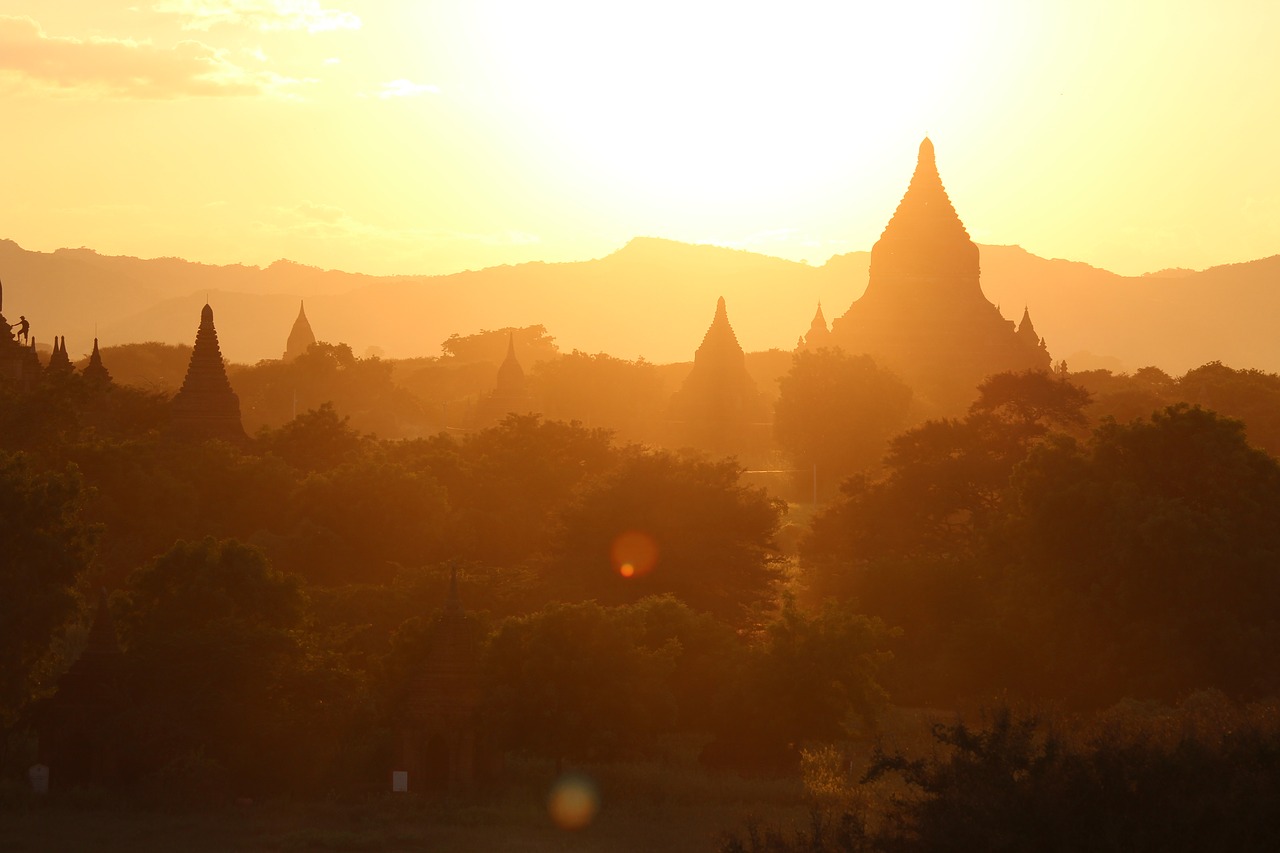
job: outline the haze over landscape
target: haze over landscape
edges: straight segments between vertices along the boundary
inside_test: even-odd
[[[0,226],[0,848],[19,850],[577,850],[759,853],[1280,850],[1280,157],[1278,5],[1240,0],[1209,5],[1086,0],[791,4],[278,0],[10,1],[0,4],[0,154],[7,162]]]
[[[7,114],[0,155],[11,166],[0,206],[0,234],[36,251],[85,245],[105,254],[265,266],[282,257],[310,266],[373,274],[438,274],[534,260],[553,262],[603,257],[639,235],[726,246],[820,264],[833,255],[869,249],[897,199],[922,134],[942,141],[949,191],[980,244],[1016,244],[1041,257],[1070,259],[1126,275],[1247,261],[1275,254],[1280,221],[1277,121],[1270,104],[1280,66],[1272,41],[1280,11],[1262,0],[1234,0],[1216,5],[1136,2],[808,3],[768,10],[721,2],[620,4],[379,0],[358,5],[274,0],[158,0],[146,3],[9,0],[0,11],[0,94]]]

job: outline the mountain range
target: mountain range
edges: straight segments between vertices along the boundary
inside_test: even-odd
[[[244,364],[280,356],[301,301],[318,340],[349,343],[358,356],[372,351],[393,359],[437,355],[448,335],[542,324],[562,348],[665,363],[689,360],[711,321],[718,297],[725,296],[732,325],[745,350],[791,349],[807,330],[820,301],[827,321],[843,314],[866,287],[870,252],[853,252],[816,267],[746,251],[638,237],[605,258],[565,263],[534,262],[437,276],[373,276],[314,268],[282,260],[267,267],[206,265],[173,258],[148,259],[108,256],[84,248],[37,253],[0,239],[0,277],[5,315],[11,322],[25,314],[39,342],[65,335],[72,359],[88,353],[96,335],[103,346],[144,341],[191,343],[206,299],[213,306],[224,356]],[[1044,259],[1015,246],[981,245],[982,291],[1013,322],[1027,309],[1054,358],[1074,369],[1105,367],[1120,371],[1153,364],[1175,375],[1214,359],[1234,367],[1280,372],[1280,339],[1274,325],[1280,314],[1280,256],[1197,271],[1173,270],[1129,278],[1078,262]]]

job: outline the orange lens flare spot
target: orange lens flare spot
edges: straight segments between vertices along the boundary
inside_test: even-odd
[[[548,811],[553,821],[562,829],[571,830],[581,829],[591,823],[599,808],[599,797],[595,786],[589,778],[578,774],[567,774],[556,782],[548,797]]]
[[[658,557],[658,548],[652,537],[645,533],[637,531],[627,531],[616,537],[611,546],[611,560],[614,570],[625,579],[645,575],[655,567]]]

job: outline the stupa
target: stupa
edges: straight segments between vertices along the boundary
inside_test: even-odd
[[[962,410],[975,397],[977,385],[990,373],[1050,368],[1051,360],[1047,350],[1022,338],[981,291],[979,253],[947,195],[936,166],[934,146],[927,136],[920,144],[916,168],[902,200],[872,250],[867,290],[832,325],[832,339],[849,353],[866,353],[900,374],[921,398],[942,412]]]
[[[202,309],[201,320],[183,385],[171,402],[171,428],[177,435],[197,439],[217,438],[237,442],[247,439],[242,423],[238,396],[234,393],[228,380],[219,345],[211,306],[207,304]]]
[[[316,343],[316,339],[305,314],[304,305],[300,302],[299,312],[287,340],[286,348],[282,357],[284,361],[289,362],[294,360],[305,353],[312,345]]]
[[[707,450],[731,452],[741,447],[750,423],[761,419],[759,392],[747,370],[745,354],[728,319],[725,299],[720,297],[711,323],[694,355],[694,365],[679,391],[673,397],[671,410],[679,439]]]
[[[95,336],[93,349],[88,362],[81,372],[84,379],[94,385],[105,386],[111,384],[111,377],[101,358],[98,340]]]

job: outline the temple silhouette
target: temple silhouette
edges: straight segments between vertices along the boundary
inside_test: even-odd
[[[743,448],[748,439],[750,425],[764,417],[757,387],[747,370],[745,354],[728,319],[725,299],[720,297],[711,323],[695,353],[693,368],[671,401],[671,416],[677,441],[716,452],[734,452]]]
[[[82,375],[89,383],[99,386],[105,386],[111,384],[112,379],[110,373],[104,364],[101,358],[98,338],[95,337],[93,349],[88,362],[82,370]]]
[[[305,313],[304,304],[300,302],[299,312],[288,337],[285,350],[282,356],[283,361],[290,362],[302,355],[317,341]]]
[[[797,349],[813,351],[826,347],[834,346],[831,333],[821,307],[821,303],[819,303],[808,333],[804,335],[798,340]]]
[[[170,403],[171,430],[181,437],[196,439],[218,438],[237,442],[247,439],[242,423],[239,401],[228,380],[219,345],[211,306],[206,304],[201,311],[201,319],[186,375],[182,386]]]
[[[930,405],[945,412],[965,408],[975,395],[975,387],[990,373],[1050,368],[1051,359],[1043,341],[1036,336],[1028,312],[1024,312],[1023,333],[982,294],[978,251],[949,199],[936,167],[934,146],[927,137],[921,142],[916,168],[906,192],[871,253],[870,275],[866,292],[832,323],[831,340],[849,353],[866,353],[896,372]]]
[[[494,390],[488,395],[479,400],[476,411],[477,422],[480,427],[492,425],[511,413],[522,414],[530,412],[534,407],[534,402],[529,390],[526,375],[517,357],[514,341],[514,330],[509,335],[508,351],[497,372]]]

